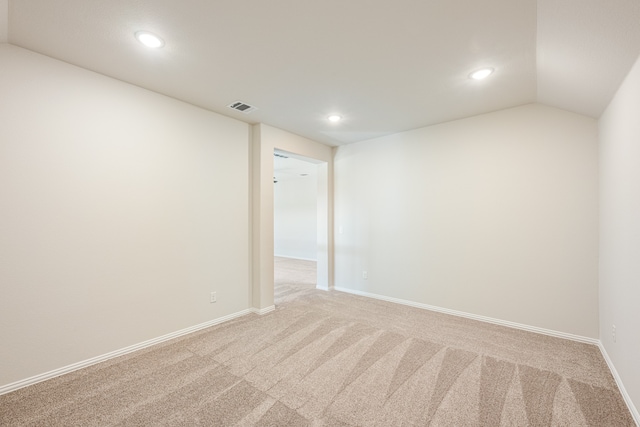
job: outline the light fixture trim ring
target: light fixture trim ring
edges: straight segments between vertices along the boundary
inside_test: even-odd
[[[155,49],[163,47],[165,44],[164,40],[155,34],[148,31],[137,31],[135,34],[136,39],[141,43],[147,47]]]
[[[482,68],[477,70],[473,72],[469,75],[470,78],[476,80],[482,80],[488,77],[492,74],[494,73],[495,69],[493,68],[488,67],[486,68]]]

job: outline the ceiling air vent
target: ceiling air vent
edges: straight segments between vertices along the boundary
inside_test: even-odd
[[[247,114],[257,109],[256,107],[252,106],[240,101],[236,101],[228,105],[228,107],[233,109],[244,113]]]
[[[274,151],[274,156],[277,157],[286,159],[287,158],[289,157],[287,156],[279,153],[275,153]]]

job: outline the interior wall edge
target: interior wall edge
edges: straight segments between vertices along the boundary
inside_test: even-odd
[[[250,308],[251,312],[261,316],[269,313],[273,311],[275,311],[275,305],[272,305],[261,309],[255,308]]]
[[[602,342],[598,341],[598,346],[609,369],[628,408],[636,424],[640,427],[640,413],[634,404],[624,385],[622,380],[619,375],[616,368],[608,354]]]

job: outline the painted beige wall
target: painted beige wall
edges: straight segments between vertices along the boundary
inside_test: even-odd
[[[327,247],[327,251],[319,252],[317,261],[318,271],[318,286],[326,288],[332,286],[333,269],[332,254],[332,227],[333,155],[332,148],[286,131],[263,124],[255,124],[252,130],[252,192],[252,211],[253,215],[252,230],[253,238],[252,267],[252,303],[254,308],[266,309],[274,305],[273,295],[274,217],[273,154],[275,148],[322,162],[318,167],[318,246]]]
[[[286,177],[274,185],[274,252],[276,256],[295,258],[316,261],[318,249],[317,240],[317,210],[318,186],[317,173],[311,173],[306,177]]]
[[[612,101],[599,120],[600,162],[600,320],[600,338],[635,406],[636,419],[640,419],[640,367],[640,215],[640,59],[638,59]],[[616,325],[616,342],[612,336],[612,325]]]
[[[0,45],[0,382],[1,386],[249,308],[249,125],[10,45]],[[218,303],[209,304],[209,291],[217,291]]]
[[[598,259],[597,132],[595,119],[536,104],[524,106],[339,147],[335,157],[335,268],[336,286],[367,292],[590,338],[598,338],[598,299],[597,266]],[[361,277],[364,270],[368,271],[368,280]]]
[[[0,0],[0,43],[8,43],[8,0]]]

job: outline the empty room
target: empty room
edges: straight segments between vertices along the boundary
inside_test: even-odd
[[[0,426],[638,426],[640,422],[640,3],[636,0],[404,0],[302,1],[0,0]]]

